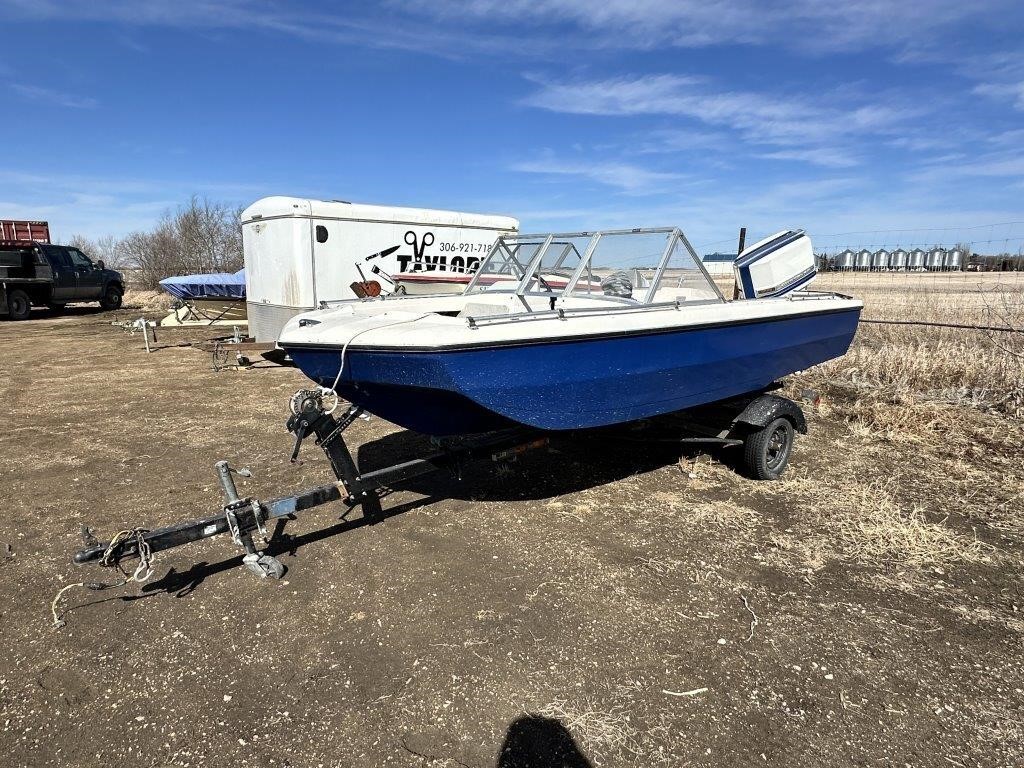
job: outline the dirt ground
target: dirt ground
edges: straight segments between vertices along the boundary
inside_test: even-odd
[[[676,766],[1010,766],[1024,760],[1021,582],[1024,471],[1019,423],[979,411],[934,417],[936,439],[901,439],[898,424],[851,404],[812,376],[790,384],[792,395],[811,385],[825,395],[820,405],[806,404],[811,434],[800,438],[784,481],[758,484],[737,474],[729,450],[705,454],[664,443],[583,440],[528,455],[508,466],[480,465],[462,481],[443,475],[410,481],[383,500],[388,517],[371,526],[339,505],[302,514],[271,545],[289,569],[281,582],[260,581],[239,567],[239,553],[225,536],[159,554],[151,581],[108,592],[69,589],[60,602],[67,626],[53,628],[49,603],[63,585],[112,576],[106,569],[70,565],[84,524],[105,538],[123,527],[159,525],[216,512],[221,504],[213,466],[221,458],[254,471],[241,491],[265,499],[332,480],[324,455],[309,442],[301,467],[288,464],[292,441],[284,427],[287,397],[306,382],[299,371],[265,364],[250,370],[212,370],[208,355],[183,344],[210,332],[161,332],[157,351],[146,355],[140,338],[110,324],[139,314],[73,308],[64,316],[0,323],[0,494],[0,764],[14,766]],[[377,419],[357,422],[349,433],[367,467],[424,449],[422,441]]]

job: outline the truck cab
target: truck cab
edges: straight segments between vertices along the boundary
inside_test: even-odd
[[[47,306],[56,311],[61,310],[69,303],[98,301],[105,311],[120,308],[124,291],[124,280],[121,273],[106,268],[102,260],[94,263],[85,253],[74,247],[31,241],[0,241],[0,311],[15,320],[27,319],[32,306]]]

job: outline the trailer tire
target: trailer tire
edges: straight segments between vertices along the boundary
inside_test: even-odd
[[[744,440],[744,463],[751,476],[758,480],[775,480],[779,478],[787,465],[793,447],[795,431],[792,421],[785,417],[778,417],[762,428],[749,433]]]
[[[109,285],[100,301],[101,308],[106,311],[118,310],[121,306],[123,297],[123,292],[117,285]]]
[[[27,293],[21,289],[11,289],[7,295],[7,300],[9,315],[11,320],[24,320],[29,317],[31,309],[31,302]]]

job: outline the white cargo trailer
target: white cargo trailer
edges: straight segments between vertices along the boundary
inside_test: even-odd
[[[499,235],[518,232],[519,222],[512,217],[437,210],[392,207],[276,196],[260,199],[242,212],[242,227],[249,331],[261,342],[276,341],[283,325],[296,314],[317,308],[322,301],[355,298],[361,290],[392,292],[394,285],[392,276],[398,273],[446,271],[462,274],[473,273]]]

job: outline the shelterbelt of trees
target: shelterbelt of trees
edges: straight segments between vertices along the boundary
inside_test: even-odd
[[[130,271],[133,288],[155,289],[162,278],[177,275],[236,271],[244,266],[240,222],[241,207],[194,196],[176,210],[166,212],[149,231],[132,232],[120,238],[112,236],[90,239],[77,235],[68,242],[97,260],[102,258],[108,267]]]

